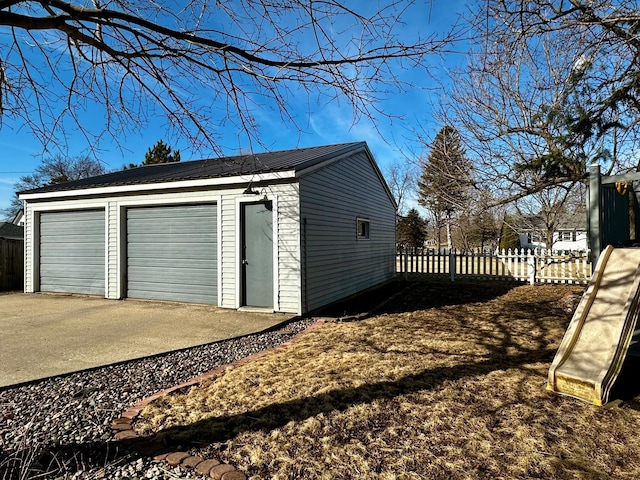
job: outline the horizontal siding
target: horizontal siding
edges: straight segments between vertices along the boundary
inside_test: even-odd
[[[300,236],[299,207],[299,195],[296,183],[273,187],[273,193],[277,195],[278,223],[278,249],[277,253],[278,271],[278,300],[280,311],[298,313],[302,313],[301,298],[301,287]]]
[[[111,201],[107,203],[108,226],[107,239],[107,266],[108,270],[107,279],[107,287],[106,298],[115,299],[119,298],[118,285],[118,268],[117,264],[118,252],[118,230],[117,226],[118,218],[118,211],[116,202]]]
[[[33,216],[29,202],[24,201],[24,250],[25,254],[24,259],[24,291],[28,293],[32,293],[35,291],[34,278],[33,280],[34,270],[33,256],[37,254],[37,253],[34,249],[33,239],[34,229],[33,221],[30,220]]]
[[[222,239],[220,247],[221,263],[221,278],[222,283],[220,305],[227,308],[236,308],[237,272],[239,261],[237,260],[236,239],[236,198],[240,195],[228,195],[222,198],[221,205],[221,219]]]
[[[315,309],[384,281],[394,276],[395,234],[395,208],[369,159],[365,153],[361,152],[303,177],[300,181],[301,201],[301,217],[306,220],[305,248],[306,252],[306,294],[308,310]],[[370,239],[358,239],[356,233],[356,218],[365,218],[370,220]]]

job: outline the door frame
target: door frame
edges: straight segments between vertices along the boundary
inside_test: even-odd
[[[240,309],[246,307],[251,309],[243,304],[243,284],[244,280],[243,276],[242,259],[243,216],[242,211],[243,204],[251,204],[272,202],[272,227],[273,249],[272,254],[273,278],[272,282],[273,286],[273,299],[272,303],[273,307],[267,310],[276,312],[280,311],[279,296],[279,276],[278,251],[279,247],[278,236],[278,210],[277,195],[271,194],[264,189],[259,196],[248,196],[236,197],[236,207],[235,211],[236,227],[236,259],[235,263],[236,267],[236,291],[235,308]]]

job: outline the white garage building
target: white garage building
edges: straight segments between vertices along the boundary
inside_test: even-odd
[[[63,292],[98,295],[111,299],[137,298],[213,304],[234,309],[245,307],[302,314],[389,279],[395,275],[395,202],[366,144],[361,142],[195,161],[146,166],[21,192],[25,214],[25,292]]]

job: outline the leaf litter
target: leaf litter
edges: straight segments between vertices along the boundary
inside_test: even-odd
[[[168,396],[149,405],[135,425],[139,433],[162,435],[200,454],[212,453],[237,467],[251,478],[295,479],[486,479],[622,479],[640,478],[640,413],[629,401],[614,409],[599,408],[571,398],[558,396],[545,390],[547,370],[584,288],[569,285],[515,286],[509,284],[413,282],[370,318],[352,322],[330,322],[301,336],[292,344],[229,370],[221,376],[181,394]]]

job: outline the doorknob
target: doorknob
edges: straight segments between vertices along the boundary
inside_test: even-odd
[[[248,261],[245,259],[243,260],[242,261],[242,265],[248,265]]]

